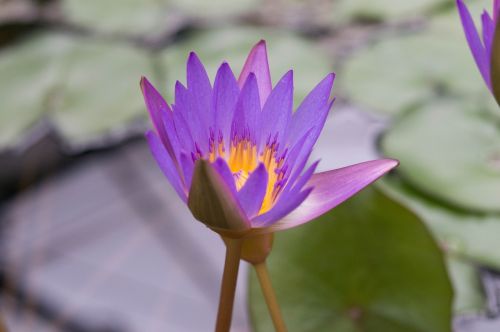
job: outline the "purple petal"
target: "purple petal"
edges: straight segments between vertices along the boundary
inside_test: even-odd
[[[318,116],[319,118],[316,126],[311,128],[305,138],[304,143],[297,141],[296,146],[301,147],[297,156],[295,157],[293,167],[290,168],[291,175],[290,180],[292,183],[302,171],[305,166],[315,144],[323,128],[327,118],[327,116],[332,106],[333,106],[334,100],[333,100],[328,104],[320,111]]]
[[[297,180],[296,184],[287,186],[281,194],[275,206],[268,212],[257,217],[252,220],[252,227],[265,227],[272,222],[280,219],[285,216],[293,210],[299,205],[300,205],[310,192],[312,188],[304,190],[303,189],[313,174],[319,162],[317,161],[307,169],[301,177]]]
[[[483,29],[483,42],[485,46],[486,54],[491,54],[493,42],[493,38],[495,26],[493,21],[488,13],[485,10],[481,16]]]
[[[152,131],[148,131],[146,135],[151,151],[159,166],[181,199],[185,202],[187,202],[186,191],[182,184],[180,176],[172,159],[156,134]]]
[[[212,165],[213,167],[218,173],[224,181],[225,183],[231,191],[233,195],[236,195],[237,191],[236,186],[234,179],[233,173],[231,171],[225,160],[221,158],[217,158],[217,159]]]
[[[305,190],[300,192],[299,192],[292,196],[291,196],[289,200],[285,201],[281,205],[277,207],[265,214],[257,217],[252,220],[251,221],[253,228],[266,230],[264,232],[272,232],[267,230],[274,228],[273,221],[279,220],[287,215],[294,210],[304,202],[310,194],[314,188],[309,188]]]
[[[209,136],[208,129],[203,122],[195,107],[193,106],[194,100],[187,89],[177,80],[175,87],[175,104],[173,105],[174,111],[174,117],[177,112],[177,124],[183,131],[182,136],[190,136],[193,143],[190,148],[194,147],[195,142],[198,145],[202,153],[208,152],[208,138]],[[182,139],[180,133],[178,133],[180,141]],[[190,141],[188,137],[188,142]]]
[[[147,108],[154,126],[161,140],[165,146],[172,159],[176,160],[179,147],[179,143],[175,131],[172,111],[162,96],[146,78],[142,76],[140,84],[141,88]]]
[[[215,111],[215,133],[216,137],[221,133],[224,140],[224,144],[227,152],[229,149],[231,126],[240,90],[239,89],[238,84],[231,69],[227,63],[223,63],[220,67],[215,78],[213,100]]]
[[[173,120],[174,125],[178,138],[179,142],[182,142],[182,146],[186,149],[191,151],[194,147],[194,140],[191,134],[191,131],[182,112],[178,109],[176,105],[174,105]]]
[[[188,58],[187,65],[187,85],[191,100],[191,106],[196,116],[200,118],[203,125],[206,131],[213,124],[215,119],[212,101],[212,89],[209,78],[205,69],[198,57],[194,52],[191,52]]]
[[[486,50],[481,41],[480,37],[470,13],[468,9],[465,5],[462,0],[457,0],[457,4],[462,23],[467,41],[472,52],[473,56],[481,74],[487,85],[491,89],[489,67],[489,55],[486,54]]]
[[[390,159],[384,159],[380,160],[375,160],[313,175],[307,186],[313,187],[313,190],[303,203],[285,217],[268,227],[267,232],[273,232],[290,228],[295,227],[308,222],[320,216],[346,200],[367,186],[398,165],[398,161]]]
[[[293,115],[289,128],[287,128],[287,135],[289,144],[292,145],[297,138],[301,137],[303,133],[311,128],[316,127],[318,131],[317,136],[318,136],[321,131],[329,110],[328,103],[329,105],[330,96],[333,84],[336,75],[332,73],[328,75],[309,93]],[[316,141],[317,137],[312,140]]]
[[[231,138],[233,135],[246,136],[250,135],[251,138],[256,142],[260,137],[259,133],[260,127],[258,124],[258,118],[260,114],[259,94],[257,84],[256,77],[252,72],[248,77],[247,81],[240,94],[235,110],[231,131]]]
[[[238,193],[238,198],[240,203],[248,218],[254,217],[259,211],[266,193],[268,178],[268,174],[264,164],[260,163],[258,167],[253,171],[244,185]]]
[[[238,80],[241,89],[244,85],[250,73],[254,73],[256,76],[259,89],[260,101],[260,106],[263,107],[272,89],[271,77],[269,68],[266,44],[264,40],[261,40],[253,47],[248,56]]]
[[[261,143],[266,142],[269,137],[274,138],[276,133],[278,134],[277,139],[278,142],[282,142],[285,131],[293,111],[293,71],[290,71],[285,74],[272,91],[263,108],[260,122],[262,127],[261,138]]]
[[[307,157],[310,153],[311,149],[308,145],[304,144],[311,141],[310,137],[313,133],[314,127],[304,133],[301,138],[296,141],[295,145],[291,147],[286,157],[285,164],[287,168],[286,172],[284,177],[287,179],[286,187],[293,185],[296,179],[300,174],[305,166],[307,159],[302,156],[307,155]],[[300,159],[299,164],[297,161]]]
[[[188,205],[195,218],[216,231],[243,232],[247,231],[250,227],[250,222],[246,217],[237,200],[220,175],[206,160],[200,159],[196,161],[191,187],[188,198]]]
[[[303,174],[298,177],[292,188],[295,191],[300,191],[304,189],[313,175],[319,163],[319,160],[313,163]]]

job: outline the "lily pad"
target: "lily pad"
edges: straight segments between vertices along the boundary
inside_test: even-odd
[[[61,0],[63,10],[69,21],[85,27],[104,31],[110,33],[127,33],[136,35],[142,33],[153,33],[166,26],[168,18],[168,0],[83,0]]]
[[[312,43],[304,39],[289,33],[275,30],[262,29],[246,27],[237,27],[229,29],[216,29],[196,33],[184,42],[167,49],[162,57],[168,78],[167,94],[169,103],[173,101],[173,93],[175,80],[185,81],[186,74],[185,69],[187,56],[190,51],[195,51],[200,57],[213,81],[217,69],[224,59],[230,64],[234,73],[238,75],[252,46],[261,39],[266,39],[273,82],[275,83],[290,69],[294,69],[295,100],[296,104],[303,99],[312,88],[332,70],[331,60]]]
[[[500,215],[480,215],[470,214],[444,207],[440,203],[419,194],[403,181],[397,177],[386,177],[377,183],[384,192],[416,213],[429,227],[438,240],[442,248],[447,252],[473,262],[478,265],[489,267],[495,269],[500,269],[500,244],[499,240],[500,228]]]
[[[487,112],[482,112],[481,106],[470,105],[448,101],[441,101],[410,112],[399,119],[382,139],[381,146],[384,153],[400,160],[399,172],[409,182],[420,190],[460,209],[471,210],[479,212],[500,212],[500,129],[497,124],[498,119]]]
[[[329,331],[344,332],[348,331],[385,332],[443,332],[451,330],[452,291],[442,254],[424,225],[413,213],[375,189],[370,188],[314,222],[303,227],[278,234],[273,251],[268,262],[272,281],[287,324],[290,331]],[[256,277],[252,274],[250,289],[250,303],[255,331],[272,331],[272,326]]]
[[[393,114],[404,111],[416,105],[425,104],[437,96],[448,95],[482,103],[495,110],[497,106],[486,88],[473,60],[466,42],[458,14],[452,13],[435,18],[419,31],[412,33],[387,35],[365,48],[360,49],[347,60],[338,81],[341,90],[352,102],[364,108],[378,112]]]
[[[9,148],[19,141],[27,129],[37,122],[48,108],[48,97],[56,84],[60,81],[62,73],[60,61],[69,50],[72,44],[69,38],[59,35],[38,35],[22,42],[0,50],[0,109],[0,151]]]
[[[343,21],[358,20],[381,21],[390,19],[397,20],[401,20],[410,17],[423,15],[430,10],[438,6],[445,5],[452,2],[449,0],[407,0],[403,1],[399,0],[379,0],[375,1],[355,0],[335,0],[334,15],[335,22]]]
[[[141,75],[153,76],[153,59],[145,52],[126,45],[84,39],[79,41],[72,50],[63,60],[62,64],[65,69],[65,74],[58,87],[52,116],[58,128],[72,146],[79,146],[101,139],[103,135],[122,132],[129,125],[132,120],[144,117],[145,113],[143,101],[138,85]]]
[[[117,43],[104,42],[62,34],[46,34],[35,36],[0,52],[0,108],[0,151],[16,146],[31,127],[43,118],[50,120],[66,140],[68,145],[75,148],[84,147],[88,144],[105,144],[102,140],[104,136],[122,137],[132,121],[137,118],[145,117],[144,107],[138,84],[141,75],[153,76],[153,60],[149,54],[133,47]]]
[[[485,313],[487,308],[486,300],[478,268],[468,261],[449,255],[447,260],[448,270],[453,284],[454,292],[454,313],[457,314],[468,315]]]
[[[205,17],[210,16],[218,16],[216,17],[224,16],[242,14],[253,9],[257,8],[260,2],[259,0],[241,0],[237,1],[231,0],[213,0],[209,1],[203,0],[170,0],[171,6],[172,9],[177,10],[185,14],[193,16],[201,16]]]

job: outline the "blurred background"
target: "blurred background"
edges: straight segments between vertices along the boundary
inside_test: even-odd
[[[224,249],[221,240],[193,219],[162,175],[150,155],[142,133],[150,127],[138,84],[143,74],[159,88],[171,104],[175,80],[185,81],[185,62],[189,51],[196,50],[213,80],[216,68],[226,59],[237,74],[252,44],[266,38],[274,83],[291,67],[295,72],[295,106],[328,73],[335,70],[337,102],[311,158],[321,159],[320,170],[326,170],[387,155],[402,161],[398,171],[377,184],[379,192],[416,214],[437,244],[436,248],[417,240],[414,251],[431,252],[445,261],[453,286],[453,330],[461,332],[500,332],[500,223],[500,111],[482,81],[468,49],[453,0],[28,0],[0,0],[0,309],[9,331],[73,331],[77,332],[132,331],[211,331],[214,324]],[[259,323],[258,302],[248,296],[248,267],[242,266],[233,326],[234,331],[270,330]],[[471,0],[467,2],[478,21],[482,8],[491,8],[490,0]],[[369,328],[365,331],[446,331],[437,329],[414,329],[403,326],[395,329]],[[399,275],[398,264],[377,267]],[[275,254],[282,259],[279,245],[287,240],[280,233]],[[417,289],[415,294],[438,293],[437,289]],[[429,320],[447,320],[446,314]],[[330,331],[324,326],[309,331]],[[280,297],[286,308],[290,298]],[[365,278],[377,278],[369,270]],[[342,249],[349,258],[349,245]]]

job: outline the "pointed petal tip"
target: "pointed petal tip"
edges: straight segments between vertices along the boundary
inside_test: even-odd
[[[179,89],[181,88],[186,89],[186,88],[183,83],[178,80],[175,83],[175,89]]]
[[[265,40],[264,39],[260,39],[252,48],[251,52],[258,49],[262,49],[267,52],[267,45]]]
[[[139,85],[144,95],[145,91],[145,90],[151,86],[153,85],[149,82],[149,81],[145,76],[141,76],[140,80]]]
[[[293,69],[288,70],[285,74],[282,79],[284,79],[288,81],[289,80],[293,80],[293,78],[294,74]]]
[[[243,81],[243,87],[253,81],[257,82],[257,77],[255,73],[254,72],[250,72],[247,77],[245,81],[244,83]]]
[[[253,47],[248,55],[242,70],[237,81],[241,89],[242,88],[251,72],[256,74],[259,90],[259,95],[261,103],[261,106],[263,106],[272,89],[271,77],[268,60],[267,50],[265,42],[262,40]]]
[[[382,159],[382,161],[385,161],[388,167],[389,168],[391,169],[396,167],[399,166],[400,162],[399,160],[391,158],[385,158],[387,159]]]
[[[194,51],[190,51],[188,57],[188,61],[190,61],[194,60],[199,59],[197,55]]]
[[[230,65],[227,61],[223,61],[220,65],[217,70],[217,75],[219,75],[219,73],[226,72],[230,72],[234,77],[234,74]]]
[[[336,77],[336,73],[334,72],[330,72],[332,73],[329,73],[326,77],[327,80],[332,82],[333,85],[333,81],[334,83]]]

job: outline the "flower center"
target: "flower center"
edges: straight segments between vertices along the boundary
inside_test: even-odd
[[[228,154],[226,156],[222,136],[217,141],[211,134],[209,155],[208,160],[213,162],[219,157],[225,159],[234,177],[237,189],[238,191],[243,187],[251,173],[255,170],[259,163],[263,163],[268,173],[268,179],[266,193],[260,210],[258,214],[263,214],[271,209],[283,187],[286,168],[283,168],[285,151],[282,156],[278,156],[278,144],[276,140],[269,139],[260,153],[259,152],[256,145],[248,136],[240,137],[236,135],[231,141]]]

